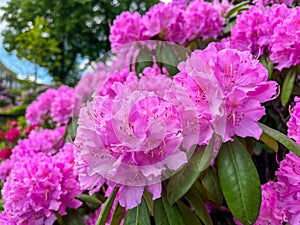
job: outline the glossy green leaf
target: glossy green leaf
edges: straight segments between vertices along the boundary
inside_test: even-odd
[[[277,141],[283,145],[291,151],[295,153],[296,155],[300,157],[300,147],[296,142],[289,138],[285,135],[282,133],[267,126],[261,123],[259,123],[259,125],[262,129],[264,133],[265,133],[276,140]]]
[[[290,69],[284,79],[283,83],[280,97],[282,105],[285,107],[288,103],[291,95],[292,93],[293,88],[297,74],[297,70],[295,68],[291,68],[293,69]]]
[[[216,204],[221,205],[223,202],[223,196],[219,181],[218,177],[215,170],[211,167],[210,166],[206,174],[201,180],[202,184],[209,194],[209,199],[216,203]]]
[[[103,206],[99,216],[97,220],[96,225],[105,225],[111,209],[117,193],[118,192],[118,188],[115,188],[112,194],[108,197]]]
[[[110,224],[111,225],[117,225],[121,224],[122,219],[124,215],[125,209],[126,208],[121,207],[119,203],[117,203],[116,208],[115,206],[114,212],[112,216],[112,218]]]
[[[225,17],[225,18],[229,18],[235,14],[236,14],[242,10],[246,8],[245,7],[249,4],[250,1],[245,1],[241,2],[237,4],[228,11]]]
[[[150,50],[146,49],[141,49],[136,59],[135,67],[135,71],[137,75],[138,75],[143,72],[143,70],[147,67],[151,67],[153,64],[152,54],[151,54]]]
[[[205,225],[213,225],[212,221],[210,217],[204,202],[203,201],[198,191],[193,187],[186,195],[185,197],[191,205],[201,220]]]
[[[260,138],[261,141],[263,142],[272,149],[276,152],[278,151],[278,145],[277,141],[267,134],[263,132]]]
[[[128,210],[124,221],[124,225],[151,225],[150,219],[148,211],[147,206],[144,199],[142,197],[142,202],[136,207],[132,209]]]
[[[261,199],[261,188],[258,174],[254,164],[249,154],[241,142],[236,139],[234,140],[236,141],[223,144],[218,155],[218,171],[221,188],[228,206],[235,217],[245,225],[252,224],[255,222],[259,214]]]
[[[189,161],[180,171],[170,178],[168,185],[167,194],[169,202],[172,204],[179,200],[183,195],[187,193],[194,183],[198,178],[202,171],[204,171],[209,165],[213,157],[214,143],[214,138],[212,138],[209,144],[205,147],[201,146],[199,148],[193,155]]]
[[[196,215],[191,211],[189,207],[188,207],[183,203],[180,201],[178,201],[177,204],[178,207],[181,212],[185,225],[202,225],[202,224]]]
[[[164,191],[161,198],[154,201],[154,216],[155,224],[158,225],[184,225],[183,217],[182,216],[177,205],[176,204],[172,205],[170,205],[166,197],[166,195]]]

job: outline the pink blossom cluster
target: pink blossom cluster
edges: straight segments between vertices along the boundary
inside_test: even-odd
[[[235,47],[240,50],[248,50],[258,56],[268,53],[271,61],[276,64],[275,67],[280,70],[298,65],[300,62],[299,51],[300,53],[300,35],[299,31],[300,11],[300,7],[289,8],[284,4],[275,4],[265,9],[263,7],[255,6],[250,7],[249,10],[244,11],[241,15],[237,16],[236,25],[232,28],[230,39],[233,47]]]
[[[231,140],[233,135],[244,137],[250,136],[259,139],[262,131],[257,122],[265,113],[264,107],[260,104],[272,99],[276,92],[276,82],[272,81],[268,81],[268,74],[266,69],[257,60],[253,58],[250,52],[242,52],[235,49],[225,48],[219,44],[212,43],[204,50],[195,50],[187,61],[179,64],[180,73],[175,76],[174,80],[183,86],[186,91],[191,97],[198,110],[198,114],[200,119],[200,133],[199,144],[207,144],[211,137],[213,131],[222,136],[223,142]]]
[[[69,120],[72,116],[72,113],[74,105],[74,89],[67,86],[62,86],[57,89],[49,89],[40,95],[38,97],[35,101],[28,106],[25,117],[29,124],[42,124],[46,120],[50,119],[54,122],[60,124],[67,124]]]
[[[293,4],[293,0],[254,0],[253,3],[254,3],[258,6],[265,6],[275,4],[279,4],[283,3],[289,6],[291,6]]]
[[[277,182],[270,181],[262,186],[262,192],[263,196],[261,209],[259,217],[255,224],[260,225],[269,224],[280,225],[284,222],[291,224],[300,224],[300,209],[299,205],[300,197],[300,158],[296,155],[291,152],[286,155],[285,159],[280,162],[279,168],[277,172],[275,173],[277,177]],[[300,145],[300,131],[299,127],[300,115],[300,106],[299,99],[297,96],[295,99],[295,105],[291,112],[291,117],[287,124],[288,128],[288,136],[294,139]]]
[[[50,155],[55,153],[63,146],[64,142],[63,138],[66,128],[64,127],[59,127],[53,130],[45,129],[40,129],[39,131],[35,131],[31,132],[31,133],[27,139],[22,140],[12,149],[10,157],[6,160],[0,163],[0,169],[1,173],[0,180],[4,181],[8,175],[14,164],[23,160],[24,159],[34,157],[36,154],[43,153]]]
[[[119,194],[119,203],[128,210],[140,204],[145,187],[153,195],[153,199],[159,198],[161,194],[161,178],[167,168],[173,170],[180,168],[187,160],[186,153],[180,150],[180,145],[189,150],[192,145],[197,142],[197,133],[198,120],[192,102],[181,87],[173,83],[171,79],[164,75],[155,73],[153,69],[147,69],[140,76],[140,80],[130,78],[131,74],[136,77],[133,73],[125,70],[117,71],[111,76],[88,105],[81,110],[79,118],[76,139],[75,159],[80,181],[82,188],[97,191],[105,181],[112,187],[120,187]]]
[[[294,102],[295,102],[295,106],[290,110],[290,116],[291,116],[288,122],[287,121],[288,131],[288,136],[293,139],[300,145],[300,99],[299,97],[295,97]]]
[[[187,41],[191,41],[196,38],[205,39],[211,38],[215,39],[222,34],[225,19],[220,16],[225,14],[231,6],[227,1],[215,3],[215,4],[201,0],[195,0],[188,5],[182,2],[165,4],[161,3],[154,5],[143,17],[136,12],[135,13],[125,12],[118,16],[111,27],[110,38],[112,50],[115,52],[117,47],[131,42],[154,39],[159,40],[163,40],[184,45]]]
[[[66,215],[66,208],[78,208],[81,204],[81,202],[74,198],[81,193],[77,179],[77,175],[73,167],[74,159],[72,155],[73,151],[72,145],[66,144],[60,152],[54,156],[47,155],[42,153],[34,155],[33,157],[27,157],[16,163],[15,168],[11,172],[3,187],[2,193],[5,211],[0,214],[0,221],[4,224],[12,224],[16,225],[31,224],[41,224],[52,225],[56,219],[55,210],[61,215]]]

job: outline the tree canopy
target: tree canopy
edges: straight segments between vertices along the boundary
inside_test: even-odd
[[[57,0],[53,1],[45,0],[10,0],[5,8],[3,6],[4,13],[0,20],[7,22],[7,26],[2,33],[4,47],[9,52],[16,51],[18,56],[30,60],[30,61],[48,69],[49,74],[53,76],[54,80],[69,84],[73,84],[78,75],[77,63],[79,58],[87,58],[92,61],[95,60],[105,52],[110,50],[110,44],[108,38],[110,25],[117,15],[126,10],[144,12],[152,5],[158,2],[158,0],[115,0],[111,1],[107,0]]]

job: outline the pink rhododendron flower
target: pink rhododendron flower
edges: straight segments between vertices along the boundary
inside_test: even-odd
[[[7,147],[0,150],[0,160],[4,160],[9,158],[11,154],[12,153],[10,148]]]
[[[5,212],[8,218],[8,221],[13,221],[17,224],[44,224],[51,225],[57,219],[53,211],[57,211],[62,215],[66,215],[66,207],[77,208],[81,205],[80,201],[74,198],[81,193],[78,182],[76,179],[76,174],[73,170],[73,161],[69,158],[70,152],[66,153],[66,157],[59,155],[64,153],[63,151],[55,156],[48,156],[42,153],[38,154],[31,158],[24,158],[22,162],[17,162],[4,185],[2,190]]]
[[[275,4],[279,4],[283,3],[287,5],[291,6],[293,2],[293,0],[255,0],[252,2],[259,6],[265,6]]]
[[[19,129],[18,128],[14,128],[12,129],[7,131],[6,134],[6,141],[12,143],[18,139],[20,137],[21,133]]]
[[[274,33],[271,39],[270,48],[270,59],[275,63],[279,64],[275,67],[280,70],[284,69],[282,68],[287,68],[298,65],[300,62],[300,34],[299,30],[300,22],[300,7],[296,7],[294,8],[288,9],[288,15],[290,16],[284,18],[283,22],[277,25],[274,29]]]
[[[294,102],[295,100],[295,106],[291,109],[290,116],[291,116],[289,121],[287,122],[288,130],[288,135],[291,139],[292,137],[300,146],[300,99],[299,97],[295,97]]]
[[[109,39],[111,43],[111,47],[113,52],[116,52],[118,47],[122,45],[137,41],[146,40],[146,39],[150,39],[149,36],[148,36],[144,34],[145,28],[142,22],[142,20],[141,15],[137,12],[132,13],[130,12],[123,12],[114,20],[113,24],[110,29],[110,34]]]
[[[133,208],[140,203],[144,188],[153,194],[154,199],[160,197],[161,191],[161,177],[167,168],[175,170],[187,162],[187,155],[178,148],[182,145],[185,149],[189,149],[197,140],[197,134],[198,120],[193,109],[193,104],[183,90],[164,75],[152,75],[145,74],[138,80],[134,79],[129,82],[119,78],[123,74],[117,72],[111,78],[88,105],[81,110],[75,144],[79,150],[75,153],[81,187],[90,187],[94,186],[96,190],[106,181],[112,186],[120,186],[120,196],[119,201],[121,205],[127,209]],[[88,172],[80,175],[80,171]]]
[[[67,124],[69,120],[72,116],[72,111],[74,107],[74,93],[75,95],[74,89],[67,86],[60,86],[56,91],[56,97],[52,102],[50,110],[53,121],[60,124]]]
[[[42,124],[45,120],[49,120],[50,118],[55,122],[61,124],[66,124],[72,116],[72,111],[74,107],[74,93],[75,95],[74,89],[67,86],[62,86],[57,89],[49,89],[40,95],[38,96],[37,100],[30,104],[27,109],[25,114],[26,119],[29,124]]]
[[[13,148],[11,158],[15,161],[19,161],[23,158],[31,157],[40,152],[51,154],[55,153],[58,149],[62,147],[64,143],[64,139],[63,138],[66,128],[67,127],[59,127],[53,130],[45,129],[41,129],[38,131],[32,131],[28,138],[23,140],[19,141],[18,145]]]
[[[8,123],[10,124],[8,125],[14,128],[18,127],[19,125],[17,121],[16,120],[12,120]]]
[[[8,159],[7,160],[0,162],[0,181],[4,182],[9,174],[14,165],[14,162]]]
[[[185,11],[176,5],[170,4],[159,3],[150,8],[149,10],[142,19],[143,23],[146,28],[144,34],[150,37],[158,36],[160,40],[164,40],[176,43],[184,44],[186,37],[186,32],[185,21],[184,14],[185,16]]]
[[[234,5],[233,6],[233,1],[223,0],[219,1],[221,0],[213,0],[213,4],[214,6],[219,12],[222,17],[225,17],[228,12]]]
[[[223,137],[224,142],[230,140],[234,134],[244,137],[250,136],[259,139],[262,132],[257,122],[265,113],[264,108],[261,104],[271,99],[276,92],[276,82],[272,81],[268,81],[268,72],[257,60],[253,59],[250,52],[241,52],[237,50],[228,48],[222,49],[220,45],[212,43],[204,50],[196,50],[187,61],[179,64],[179,71],[186,75],[180,75],[184,81],[182,84],[193,100],[195,105],[199,107],[198,112],[199,116],[210,120],[211,128],[207,123],[206,133],[208,134],[206,139],[208,139],[212,129]]]
[[[283,210],[279,207],[277,193],[277,183],[272,181],[269,181],[269,182],[263,185],[262,186],[262,202],[259,216],[257,220],[254,224],[257,225],[265,225],[269,224],[276,225],[280,225],[284,222],[284,218],[285,218]]]
[[[187,26],[186,31],[188,36],[188,40],[192,40],[198,37],[198,38],[205,39],[212,38],[216,39],[220,35],[221,35],[223,30],[223,26],[225,23],[225,19],[221,17],[220,12],[215,8],[213,4],[209,2],[205,2],[201,0],[197,0],[199,1],[194,1],[189,4],[186,10],[186,20]]]
[[[277,184],[278,190],[279,207],[283,209],[285,214],[286,220],[289,224],[298,224],[300,221],[300,207],[299,203],[300,199],[300,175],[299,177],[300,171],[300,158],[292,152],[287,154],[285,159],[281,161],[279,169],[276,173],[278,180]]]
[[[236,24],[231,30],[231,38],[230,36],[231,41],[236,48],[243,51],[246,50],[250,51],[254,54],[259,56],[263,54],[265,49],[268,45],[273,31],[270,25],[270,18],[262,7],[251,6],[248,10],[243,11],[240,15],[238,15],[236,20]]]

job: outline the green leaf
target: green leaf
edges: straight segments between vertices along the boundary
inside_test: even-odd
[[[198,218],[185,204],[180,201],[177,202],[177,206],[178,206],[180,211],[181,211],[184,222],[187,225],[202,225],[202,224]]]
[[[85,225],[83,218],[83,216],[80,212],[79,210],[68,210],[67,214],[61,218],[63,218],[64,225]],[[58,223],[61,225],[62,225],[62,223]]]
[[[234,140],[236,141],[223,144],[218,155],[218,171],[221,187],[228,206],[235,217],[245,225],[252,224],[256,221],[259,214],[261,199],[261,188],[258,174],[254,164],[249,154],[241,142],[236,139]]]
[[[273,138],[264,132],[263,132],[261,136],[260,135],[260,140],[263,142],[272,149],[276,152],[278,151],[278,144],[274,138]]]
[[[291,151],[295,153],[299,158],[300,156],[300,147],[296,142],[289,138],[285,135],[276,130],[273,129],[261,123],[259,123],[259,125],[262,129],[264,133],[265,133],[276,140],[277,141],[283,145]]]
[[[115,188],[113,192],[107,199],[104,204],[99,216],[97,220],[96,225],[105,225],[106,222],[108,217],[114,201],[117,193],[118,192],[118,188]]]
[[[195,211],[200,218],[202,222],[206,225],[213,225],[212,221],[210,217],[204,202],[203,201],[198,191],[193,187],[187,194],[185,197],[192,206]]]
[[[288,72],[284,80],[282,87],[281,96],[280,95],[281,102],[284,107],[288,104],[293,88],[297,74],[297,72],[296,68],[291,68]]]
[[[147,67],[151,67],[153,64],[152,54],[151,54],[150,50],[146,49],[141,49],[136,59],[135,68],[136,75],[139,76],[139,74],[143,72],[143,70]]]
[[[214,138],[212,138],[207,146],[199,146],[199,148],[194,154],[189,161],[180,171],[170,178],[168,185],[167,194],[169,202],[172,204],[179,200],[183,195],[187,193],[194,183],[198,178],[202,171],[204,171],[209,165],[213,157],[214,143]]]
[[[182,216],[178,208],[175,204],[171,206],[167,200],[165,192],[162,193],[162,198],[154,200],[154,216],[155,224],[158,225],[184,225],[183,217]]]
[[[126,215],[124,223],[124,225],[151,225],[150,219],[146,204],[144,199],[142,197],[142,201],[141,204],[134,208],[129,210]]]
[[[175,51],[176,51],[175,44],[174,46],[168,43],[159,43],[159,44],[156,49],[156,58],[157,62],[161,64],[162,66],[166,68],[170,75],[171,77],[179,72],[177,68],[178,62],[179,64],[179,59]]]
[[[153,205],[154,207],[154,202],[152,198],[152,194],[151,194],[147,191],[145,190],[143,194],[143,196],[145,200],[146,204],[148,208],[149,214],[152,216],[154,216]]]
[[[215,170],[211,167],[210,166],[206,174],[202,179],[201,181],[203,185],[206,189],[209,194],[209,199],[216,203],[216,204],[221,205],[223,202],[223,196],[220,185],[218,177]]]
[[[117,225],[121,224],[122,219],[124,215],[125,209],[126,208],[121,207],[119,203],[120,202],[118,202],[114,210],[110,224],[111,225]]]
[[[90,204],[88,205],[93,207],[91,208],[99,208],[102,202],[97,198],[96,197],[85,194],[82,194],[76,197],[76,198],[81,201],[87,203],[85,204]]]
[[[238,4],[237,4],[232,8],[228,11],[225,17],[225,18],[229,18],[235,14],[236,14],[242,10],[246,8],[245,7],[249,4],[250,1],[246,1],[242,2]]]

